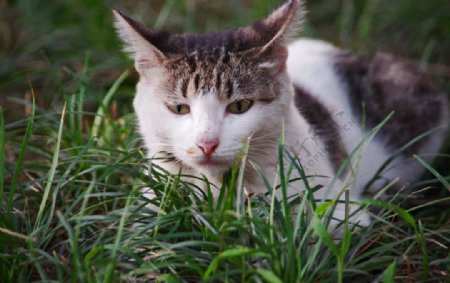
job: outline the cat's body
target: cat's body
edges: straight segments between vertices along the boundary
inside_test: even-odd
[[[302,39],[291,44],[289,48],[290,55],[287,61],[287,67],[296,92],[294,100],[303,116],[320,116],[320,118],[309,118],[312,129],[317,128],[315,136],[327,142],[329,148],[328,159],[335,171],[340,166],[345,158],[357,148],[360,155],[356,163],[357,176],[354,187],[360,189],[374,176],[375,171],[379,168],[402,147],[416,138],[420,138],[403,150],[381,175],[388,181],[398,178],[401,183],[408,183],[420,176],[423,168],[417,161],[412,160],[413,153],[430,162],[438,152],[445,138],[448,118],[446,99],[443,92],[414,64],[387,54],[377,54],[372,58],[363,58],[320,41]],[[359,146],[373,128],[382,123],[391,114],[392,114],[372,140],[368,140]],[[301,103],[306,97],[311,97],[315,104],[321,104],[325,109],[316,108],[311,109]],[[329,134],[334,129],[338,129],[330,142]],[[305,168],[315,163],[306,161]],[[334,120],[324,125],[327,119]],[[312,110],[318,113],[311,115]],[[341,144],[345,148],[338,148]],[[321,121],[318,126],[316,121]]]
[[[249,143],[248,159],[259,166],[270,181],[276,180],[278,166],[278,143],[283,135],[287,150],[299,158],[307,175],[317,175],[312,182],[326,186],[315,197],[335,197],[345,188],[349,189],[351,198],[359,199],[365,184],[372,178],[379,167],[401,147],[421,134],[447,124],[447,104],[444,96],[433,84],[429,83],[415,65],[381,54],[371,59],[360,58],[323,42],[301,39],[288,45],[287,41],[303,14],[299,1],[290,1],[265,20],[245,28],[204,35],[172,35],[162,32],[151,32],[122,14],[116,13],[118,31],[135,60],[140,79],[134,104],[141,132],[150,157],[157,163],[171,172],[202,176],[220,187],[223,175],[240,155],[243,147]],[[399,178],[401,182],[410,182],[422,172],[420,165],[410,157],[414,154],[423,155],[429,161],[438,151],[446,134],[443,127],[434,131],[405,150],[381,175],[387,180]],[[255,169],[247,163],[243,183],[248,192],[259,193],[268,192]],[[362,143],[372,129],[383,121],[393,111],[394,115],[374,138]],[[350,164],[333,184],[332,188],[328,187],[340,166],[353,153]],[[295,195],[304,189],[303,180],[290,184],[289,195]],[[338,206],[336,214],[340,218],[342,211]],[[360,221],[369,221],[363,216]]]

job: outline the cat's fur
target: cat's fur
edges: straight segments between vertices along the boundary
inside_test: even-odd
[[[421,165],[410,157],[415,153],[430,161],[442,145],[446,133],[447,107],[445,96],[415,65],[386,54],[378,54],[372,58],[362,58],[320,41],[301,39],[289,43],[297,31],[305,12],[300,0],[291,0],[268,17],[248,27],[206,34],[187,34],[175,35],[164,32],[151,31],[119,12],[115,11],[117,31],[124,42],[126,51],[131,54],[140,77],[134,102],[141,132],[150,157],[157,163],[171,172],[206,176],[213,183],[220,185],[223,173],[227,171],[246,143],[250,144],[248,158],[262,168],[269,180],[276,180],[278,159],[277,146],[283,134],[287,149],[300,158],[307,175],[319,175],[310,182],[323,184],[324,188],[316,194],[317,198],[336,197],[344,187],[349,189],[351,198],[358,200],[365,185],[384,162],[406,143],[428,131],[435,130],[406,149],[381,175],[386,180],[398,179],[403,183],[413,181],[422,171]],[[327,187],[341,164],[367,136],[371,129],[383,121],[394,110],[394,115],[374,138],[365,142],[355,153],[347,170],[331,188]],[[244,184],[247,191],[257,193],[267,192],[253,167],[246,166]],[[228,106],[235,101],[251,102],[251,107],[243,114],[233,114]],[[303,191],[303,181],[291,184],[289,195]],[[336,216],[343,217],[343,210],[338,206]],[[358,220],[367,223],[367,216],[361,215]],[[189,113],[175,114],[174,110]],[[350,182],[343,184],[348,175]]]

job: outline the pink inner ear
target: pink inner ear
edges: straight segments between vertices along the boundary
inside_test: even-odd
[[[278,63],[277,66],[278,66],[278,70],[279,72],[284,71],[286,67],[286,63],[288,55],[288,50],[286,46],[283,45],[276,48],[275,48],[274,52],[274,56],[276,59]]]
[[[139,61],[138,59],[136,66],[137,64],[137,69],[139,70],[143,70],[148,69],[152,67],[152,62],[151,64],[150,60],[146,59],[140,59]]]
[[[157,68],[162,66],[164,61],[164,58],[162,54],[158,54],[155,50],[150,50],[143,54],[137,54],[136,60],[135,62],[135,66],[138,72],[143,71],[145,71],[152,68]]]

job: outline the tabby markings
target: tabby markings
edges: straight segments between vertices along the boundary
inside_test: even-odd
[[[319,159],[328,156],[328,158],[332,164],[335,171],[339,171],[338,170],[347,157],[347,153],[344,148],[339,129],[340,127],[337,123],[328,109],[309,93],[299,86],[295,85],[294,87],[295,91],[294,101],[296,106],[311,126],[308,137],[305,137],[301,144],[301,148],[300,157],[306,165],[313,167]],[[312,152],[308,150],[307,144],[312,142],[317,146],[319,143],[318,138],[321,140],[325,148],[323,148],[318,152]],[[345,113],[340,112],[335,115],[337,116]],[[349,127],[350,127],[350,123],[343,125]]]

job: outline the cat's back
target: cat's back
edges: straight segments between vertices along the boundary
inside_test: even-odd
[[[374,143],[370,144],[367,154],[367,164],[381,165],[384,159],[400,148],[416,138],[416,142],[407,147],[404,151],[404,156],[411,156],[412,154],[437,153],[445,139],[448,118],[446,97],[441,88],[414,63],[387,54],[379,53],[372,57],[362,57],[337,48],[326,42],[307,39],[301,39],[289,45],[289,54],[287,64],[288,72],[296,89],[295,100],[300,113],[307,113],[316,110],[312,109],[303,109],[302,100],[315,100],[315,105],[320,104],[324,106],[320,111],[325,109],[329,112],[320,114],[327,119],[333,118],[338,127],[339,136],[334,137],[342,140],[348,152],[354,149],[367,133],[371,129],[383,121],[389,114],[394,113],[377,135]]]

